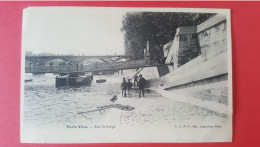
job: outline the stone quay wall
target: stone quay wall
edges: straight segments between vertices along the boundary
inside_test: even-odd
[[[219,14],[204,22],[196,27],[197,33],[197,42],[193,41],[190,45],[190,49],[186,49],[192,52],[193,51],[200,54],[195,57],[190,55],[188,56],[194,58],[184,64],[180,63],[177,63],[181,60],[179,59],[185,57],[179,52],[181,49],[181,43],[178,36],[174,40],[170,51],[167,57],[166,63],[173,62],[174,66],[168,66],[170,73],[163,77],[164,89],[177,89],[180,87],[188,87],[184,85],[191,85],[196,86],[196,84],[216,82],[226,80],[228,80],[227,76],[228,74],[228,66],[227,43],[226,18],[224,15],[219,15]],[[191,47],[197,43],[199,45],[196,47]],[[188,45],[192,40],[187,40]],[[190,33],[186,30],[186,34]]]
[[[174,69],[175,69],[188,62],[193,59],[199,55],[200,51],[198,44],[197,26],[190,26],[188,27],[179,27],[176,31],[175,38],[173,42],[168,55],[166,59],[166,63],[174,63],[173,68]]]

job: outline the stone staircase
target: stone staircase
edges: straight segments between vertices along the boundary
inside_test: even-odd
[[[134,79],[134,77],[140,73],[143,69],[143,67],[141,67],[137,70],[136,71],[133,75],[132,75],[128,78],[130,79]]]
[[[153,90],[147,89],[144,90],[145,96],[145,98],[148,99],[155,99],[163,96],[161,96],[161,95]],[[132,91],[131,89],[131,93],[129,96],[127,92],[127,97],[124,98],[139,98],[139,88],[137,87],[133,87]]]
[[[161,77],[169,73],[169,69],[168,69],[167,65],[158,65],[157,68],[160,78]]]

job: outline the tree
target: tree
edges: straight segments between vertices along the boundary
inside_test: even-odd
[[[216,14],[211,13],[196,13],[164,12],[129,12],[124,15],[122,22],[122,26],[121,31],[123,32],[125,40],[125,51],[127,55],[131,55],[138,59],[143,58],[143,49],[146,48],[146,42],[148,41],[158,45],[156,46],[161,46],[165,44],[174,39],[175,34],[178,27],[183,26],[196,26],[202,22]]]

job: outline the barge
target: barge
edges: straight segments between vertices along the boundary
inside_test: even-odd
[[[84,75],[77,73],[73,73],[65,75],[60,75],[56,77],[56,87],[67,86],[74,86],[87,85],[91,85],[91,83],[93,79],[93,75],[91,74],[82,74]]]

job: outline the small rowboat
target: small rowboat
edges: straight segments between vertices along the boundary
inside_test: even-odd
[[[106,79],[100,79],[95,81],[97,82],[95,83],[102,83],[106,82]]]
[[[25,82],[29,82],[33,81],[33,79],[25,79]]]

